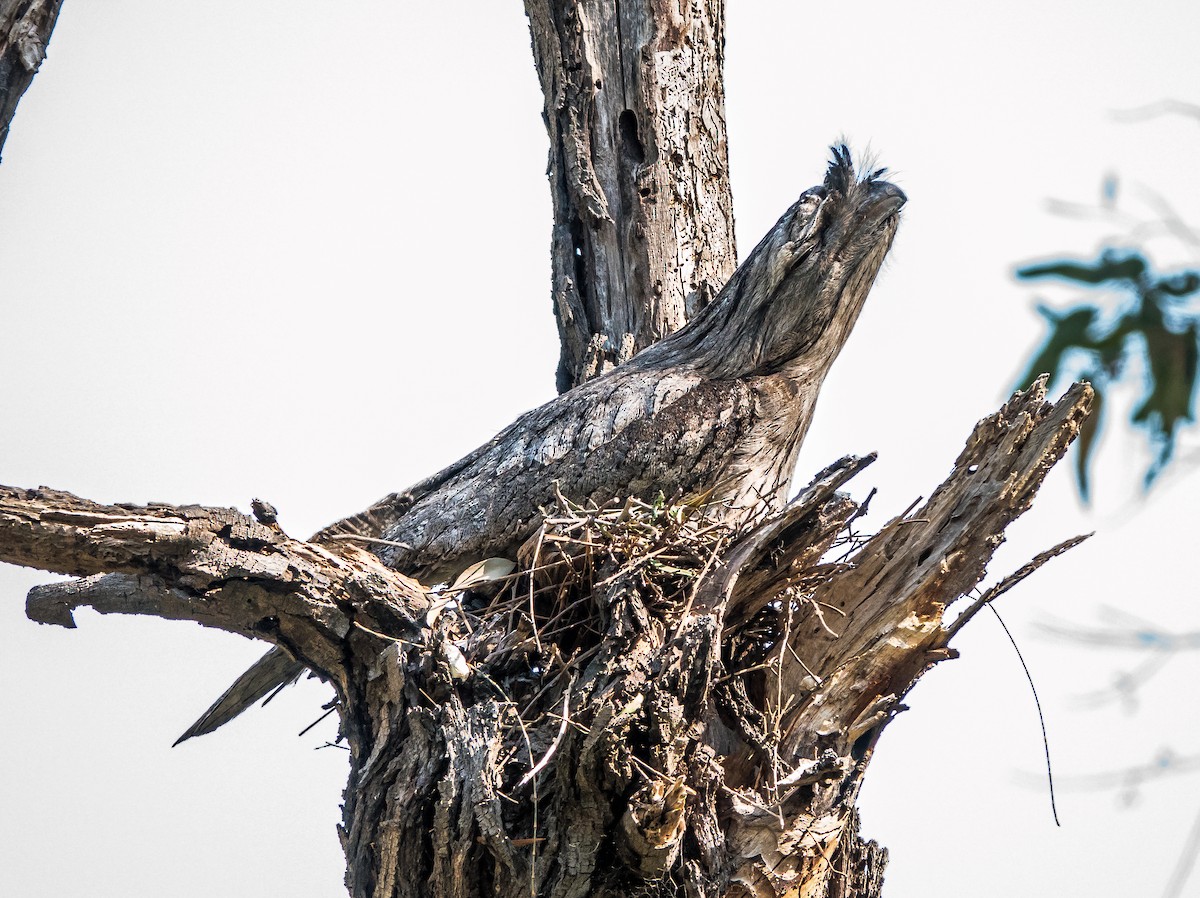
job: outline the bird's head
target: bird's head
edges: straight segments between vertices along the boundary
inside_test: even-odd
[[[823,184],[806,190],[758,244],[712,304],[676,335],[659,345],[664,356],[697,358],[697,366],[713,377],[742,377],[816,366],[825,369],[838,352],[856,318],[895,235],[905,195],[897,186],[883,179],[883,168],[858,178],[848,148],[835,147]]]

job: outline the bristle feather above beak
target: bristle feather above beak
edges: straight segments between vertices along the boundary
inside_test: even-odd
[[[824,182],[825,188],[830,191],[835,191],[843,195],[847,193],[856,181],[853,160],[846,144],[832,146],[833,157],[830,163]]]

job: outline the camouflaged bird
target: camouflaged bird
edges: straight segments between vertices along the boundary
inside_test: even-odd
[[[823,184],[805,191],[748,256],[716,299],[683,328],[614,369],[525,414],[483,446],[433,476],[315,534],[313,542],[363,541],[393,568],[429,584],[446,582],[473,562],[496,555],[511,558],[541,523],[541,509],[553,505],[556,488],[573,501],[603,503],[615,498],[704,495],[715,513],[733,521],[753,510],[783,504],[823,380],[849,334],[894,237],[905,195],[878,170],[859,179],[846,147],[836,147]],[[304,667],[276,648],[244,675],[180,740],[212,730],[281,685],[298,677]]]

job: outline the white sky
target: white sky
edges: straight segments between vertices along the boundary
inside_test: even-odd
[[[443,466],[552,394],[557,346],[548,297],[549,206],[540,98],[519,3],[472,0],[453,4],[270,2],[168,3],[67,3],[42,70],[20,107],[0,167],[0,270],[6,329],[0,361],[0,483],[62,487],[101,501],[190,501],[247,508],[253,495],[275,502],[288,532],[301,536]],[[1041,327],[1029,308],[1034,292],[1010,279],[1014,263],[1063,251],[1090,254],[1106,230],[1045,214],[1047,196],[1093,202],[1104,174],[1116,171],[1134,208],[1137,180],[1167,195],[1193,223],[1200,222],[1197,122],[1175,119],[1117,125],[1108,112],[1171,97],[1200,102],[1200,3],[1018,3],[996,4],[730,4],[728,34],[728,117],[739,236],[746,249],[822,171],[828,143],[843,135],[893,169],[911,199],[893,255],[824,394],[800,464],[806,474],[847,452],[881,451],[856,491],[878,485],[875,524],[940,482],[975,420],[999,404]],[[341,749],[313,750],[334,733],[330,721],[299,740],[328,691],[310,682],[218,734],[172,750],[169,744],[264,647],[190,625],[80,613],[78,632],[33,625],[23,617],[23,592],[47,576],[6,566],[0,572],[0,845],[0,895],[341,895],[342,859],[335,830],[346,759]],[[1195,777],[1156,782],[1127,810],[1112,792],[1061,792],[1062,829],[1052,826],[1044,792],[1020,784],[1041,769],[1041,741],[1023,676],[998,626],[983,618],[962,635],[963,658],[931,672],[882,741],[862,800],[865,832],[891,849],[890,896],[1159,895],[1200,804]],[[1182,466],[1142,505],[1134,489],[1145,459],[1120,435],[1102,445],[1097,509],[1079,509],[1065,464],[997,559],[996,576],[1070,534],[1098,528],[1100,534],[1001,602],[1041,688],[1060,779],[1150,760],[1161,747],[1200,752],[1196,698],[1173,684],[1196,664],[1178,660],[1148,688],[1139,714],[1080,711],[1077,696],[1102,687],[1136,658],[1073,649],[1037,636],[1032,623],[1052,617],[1093,623],[1103,605],[1178,629],[1200,628],[1194,539],[1200,479]],[[1162,261],[1189,262],[1177,245],[1154,245]]]

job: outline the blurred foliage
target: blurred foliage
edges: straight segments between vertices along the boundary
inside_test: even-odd
[[[1019,381],[1023,388],[1043,373],[1049,373],[1052,381],[1084,379],[1091,382],[1096,392],[1094,411],[1080,432],[1075,460],[1078,487],[1085,502],[1090,498],[1089,468],[1108,393],[1116,382],[1140,376],[1144,381],[1143,397],[1131,415],[1131,423],[1145,431],[1155,455],[1144,477],[1148,488],[1173,455],[1178,428],[1194,421],[1200,311],[1192,302],[1200,292],[1200,270],[1159,275],[1141,251],[1107,249],[1094,261],[1059,260],[1027,265],[1017,270],[1017,277],[1026,280],[1056,278],[1087,289],[1095,301],[1085,301],[1061,312],[1039,304],[1038,311],[1049,324],[1049,333]]]

